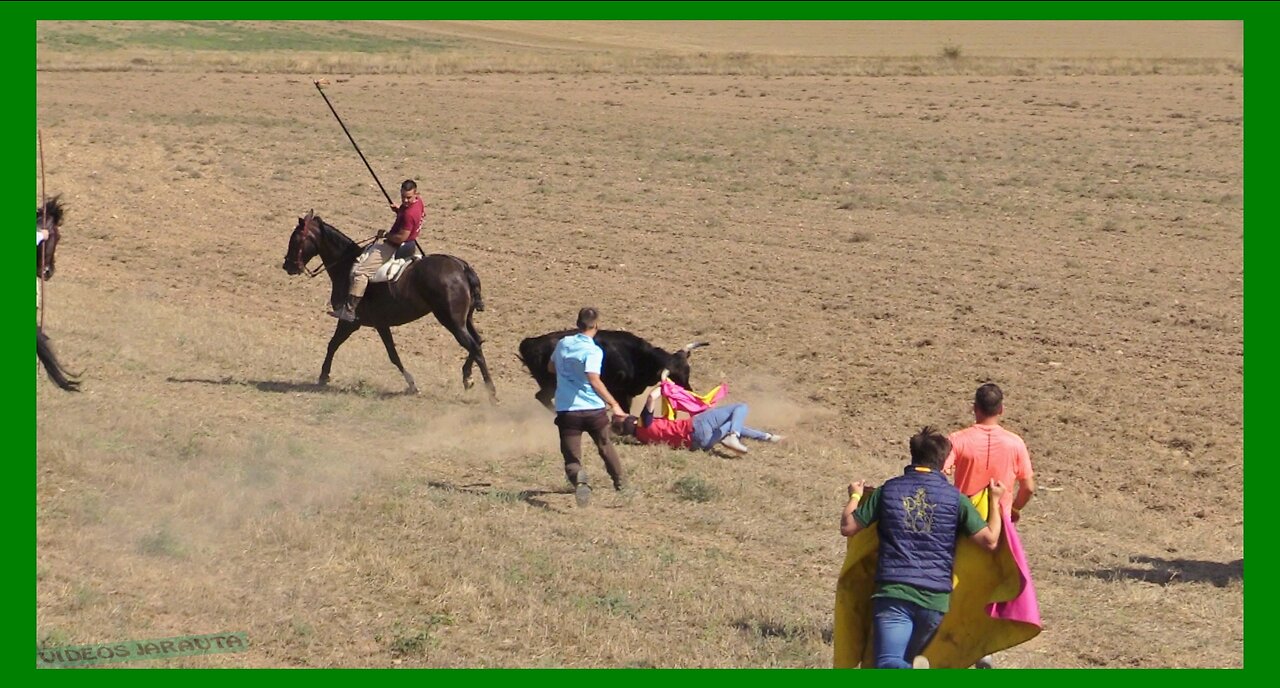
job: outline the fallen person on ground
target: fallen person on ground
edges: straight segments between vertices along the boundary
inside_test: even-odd
[[[655,416],[655,409],[664,395],[664,387],[674,384],[664,380],[650,392],[639,417],[633,415],[617,416],[613,419],[615,431],[621,435],[634,437],[643,444],[666,444],[675,448],[710,450],[718,444],[739,455],[749,453],[748,447],[741,442],[742,438],[775,443],[784,440],[783,436],[745,426],[748,410],[747,404],[738,403],[709,407],[689,418],[671,419]]]

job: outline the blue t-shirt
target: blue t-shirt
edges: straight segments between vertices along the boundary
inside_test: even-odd
[[[603,409],[607,406],[592,387],[587,377],[588,373],[600,374],[603,360],[604,352],[591,338],[580,332],[563,338],[558,343],[552,357],[557,375],[557,384],[555,396],[555,407],[557,412]]]

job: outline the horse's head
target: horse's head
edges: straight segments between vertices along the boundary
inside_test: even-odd
[[[56,251],[60,237],[60,226],[64,213],[64,207],[61,203],[59,195],[47,201],[43,207],[36,210],[36,229],[47,231],[47,238],[36,247],[36,279],[51,279],[55,269],[55,261]]]
[[[315,216],[313,211],[309,211],[306,216],[299,218],[298,223],[290,237],[287,251],[282,267],[289,275],[295,275],[305,272],[305,265],[319,253],[319,218]]]

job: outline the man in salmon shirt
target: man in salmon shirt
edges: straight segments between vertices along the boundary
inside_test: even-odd
[[[744,425],[748,410],[746,404],[736,403],[705,410],[690,418],[672,420],[654,416],[655,408],[662,393],[660,385],[650,392],[640,417],[628,415],[614,418],[614,427],[618,434],[634,436],[640,442],[646,444],[666,444],[675,448],[692,448],[708,450],[719,443],[740,456],[749,451],[740,438],[777,443],[783,440],[783,436],[754,429]]]
[[[1032,465],[1025,443],[1018,435],[999,426],[1004,411],[1002,390],[993,382],[979,386],[975,394],[973,409],[975,424],[948,436],[953,447],[944,464],[944,472],[950,475],[954,470],[954,486],[967,496],[976,495],[994,479],[1008,486],[1018,483],[1016,497],[1012,490],[1006,491],[1000,501],[1001,507],[1011,513],[1011,520],[1017,521],[1021,511],[1033,496],[1035,488]]]
[[[414,180],[405,180],[401,186],[402,202],[399,206],[392,204],[391,208],[396,214],[396,219],[389,233],[379,232],[378,239],[368,247],[356,262],[351,271],[351,284],[348,301],[342,308],[328,313],[344,321],[353,322],[357,320],[355,311],[364,295],[370,278],[387,262],[394,257],[407,257],[400,252],[403,247],[411,255],[424,218],[424,206]]]
[[[1009,487],[999,499],[1000,508],[1010,513],[1011,521],[1018,522],[1021,511],[1033,496],[1035,487],[1032,465],[1025,443],[1018,435],[1001,427],[999,421],[1004,412],[1002,391],[994,382],[979,386],[975,394],[973,409],[975,424],[948,436],[953,447],[944,464],[944,472],[949,475],[954,471],[954,486],[965,495],[971,497],[986,488],[993,479]],[[987,654],[975,664],[976,668],[994,668],[993,656]],[[1012,485],[1016,482],[1018,486],[1015,497]]]

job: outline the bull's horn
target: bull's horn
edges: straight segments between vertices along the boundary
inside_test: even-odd
[[[708,346],[711,344],[708,342],[692,342],[684,347],[683,351],[689,352],[702,347]]]
[[[304,220],[308,221],[312,219],[314,216],[314,209],[312,209],[308,211],[308,212],[304,219]]]
[[[669,377],[669,369],[665,368],[660,372],[660,380],[666,381]]]

